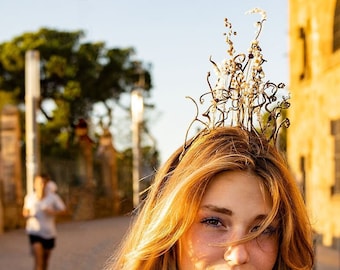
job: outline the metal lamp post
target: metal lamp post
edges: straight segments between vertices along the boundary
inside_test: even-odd
[[[144,104],[143,97],[142,89],[136,89],[131,92],[131,103],[132,125],[132,145],[133,163],[132,172],[133,194],[133,204],[134,208],[138,206],[139,202],[139,196],[140,190],[139,186],[140,176],[141,153],[140,140],[140,132],[143,119]]]

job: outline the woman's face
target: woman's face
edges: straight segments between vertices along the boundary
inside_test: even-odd
[[[34,188],[36,192],[39,192],[43,190],[45,186],[45,182],[43,178],[39,176],[36,176],[34,180]]]
[[[179,267],[181,270],[216,269],[244,269],[271,270],[276,262],[278,251],[277,224],[272,224],[257,238],[241,244],[233,245],[228,245],[228,243],[238,240],[250,233],[258,230],[261,223],[268,215],[272,206],[268,193],[261,191],[260,183],[261,179],[247,172],[236,171],[234,172],[224,172],[214,177],[208,186],[205,194],[202,200],[198,213],[193,224],[183,236],[179,239]]]

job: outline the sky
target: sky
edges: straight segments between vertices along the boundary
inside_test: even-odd
[[[26,32],[34,32],[43,27],[66,31],[82,30],[86,33],[83,41],[97,42],[102,40],[108,48],[118,47],[120,48],[133,47],[136,52],[135,58],[151,65],[153,85],[151,96],[145,102],[155,104],[155,110],[148,117],[150,122],[148,128],[155,140],[163,163],[184,141],[186,131],[196,112],[195,105],[185,97],[190,96],[195,99],[208,90],[206,78],[207,73],[213,70],[208,57],[219,63],[225,58],[227,46],[224,41],[224,18],[228,18],[237,34],[234,41],[237,52],[246,52],[255,34],[255,22],[261,18],[259,14],[245,15],[246,11],[255,8],[263,8],[267,13],[267,20],[262,31],[260,41],[264,57],[268,61],[264,67],[266,78],[275,83],[285,82],[288,86],[288,1],[280,0],[174,0],[170,1],[156,0],[60,0],[56,1],[46,0],[0,0],[1,5],[0,28],[0,44]],[[113,134],[118,139],[120,134]],[[118,129],[112,133],[121,132]]]

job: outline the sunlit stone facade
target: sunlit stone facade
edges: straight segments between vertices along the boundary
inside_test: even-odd
[[[291,93],[291,107],[288,112],[291,122],[291,126],[288,130],[288,161],[305,195],[306,204],[315,230],[322,238],[323,244],[336,247],[340,238],[340,0],[308,0],[289,0],[289,63],[290,75],[288,88]]]

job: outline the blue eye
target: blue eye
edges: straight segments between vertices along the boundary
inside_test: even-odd
[[[208,218],[204,218],[201,222],[201,223],[206,225],[209,226],[218,227],[223,226],[223,225],[220,219],[215,217],[210,217]]]
[[[272,235],[276,233],[277,231],[277,229],[276,228],[272,226],[268,226],[263,232],[263,234],[270,235]]]
[[[249,231],[252,232],[257,232],[260,228],[262,226],[258,225],[256,226],[255,226]]]
[[[277,231],[275,227],[271,226],[268,226],[262,233],[262,235],[269,235],[269,236],[274,234]],[[255,226],[249,231],[254,232],[258,232],[256,231],[260,230],[261,226],[259,225]]]

